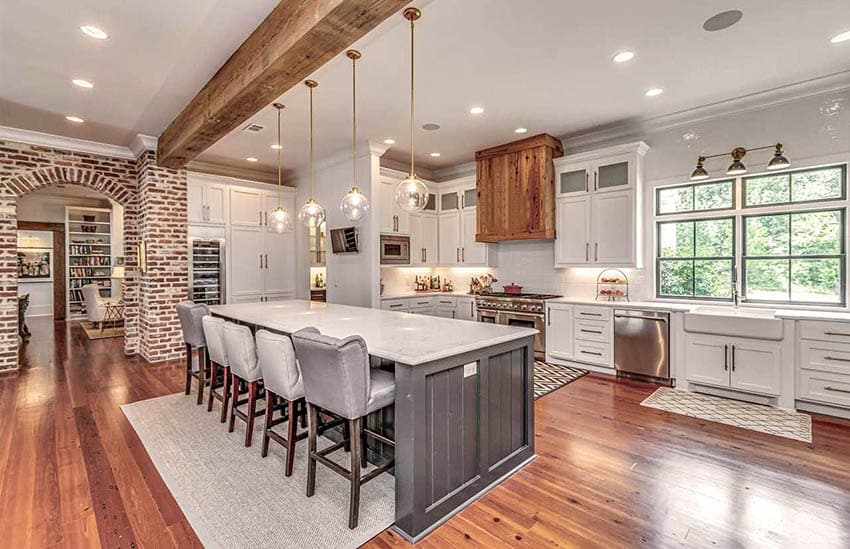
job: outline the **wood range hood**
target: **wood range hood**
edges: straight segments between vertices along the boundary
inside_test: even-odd
[[[555,238],[555,183],[553,159],[563,155],[563,149],[560,141],[547,133],[527,138],[476,152],[477,201],[477,223],[476,240],[482,242],[493,242]]]

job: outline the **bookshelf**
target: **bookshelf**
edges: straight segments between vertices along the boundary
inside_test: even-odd
[[[111,273],[112,269],[112,209],[66,206],[66,244],[67,270],[66,277],[68,318],[73,319],[84,318],[86,314],[82,287],[91,283],[99,286],[100,296],[111,297],[112,293]]]

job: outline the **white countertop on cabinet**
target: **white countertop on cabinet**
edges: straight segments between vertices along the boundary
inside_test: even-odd
[[[837,321],[850,322],[850,312],[814,310],[804,310],[783,309],[776,310],[775,317],[780,318],[796,320],[809,320],[832,321]]]
[[[548,299],[546,303],[563,303],[581,305],[607,307],[622,309],[639,309],[663,311],[676,312],[687,312],[692,310],[695,306],[686,304],[659,302],[655,301],[599,301],[587,298],[564,297]]]
[[[418,297],[441,296],[467,297],[474,298],[475,294],[469,294],[468,292],[460,291],[447,292],[443,291],[437,291],[419,292],[411,290],[404,292],[385,294],[381,295],[381,300],[400,299]]]
[[[367,308],[300,300],[262,302],[210,306],[211,312],[219,316],[289,334],[310,326],[317,328],[322,334],[342,338],[352,335],[360,335],[366,342],[371,355],[410,365],[418,365],[534,335],[539,331],[535,329],[475,322]]]

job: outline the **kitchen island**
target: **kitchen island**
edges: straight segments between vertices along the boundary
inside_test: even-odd
[[[396,397],[392,429],[395,437],[395,478],[396,490],[395,529],[410,541],[415,541],[534,458],[533,361],[534,329],[514,327],[299,300],[211,306],[213,315],[253,327],[289,334],[310,326],[329,336],[340,338],[355,334],[363,337],[371,354],[395,371]]]

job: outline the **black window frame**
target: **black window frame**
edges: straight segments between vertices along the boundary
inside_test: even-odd
[[[677,185],[658,187],[655,190],[655,217],[681,215],[685,215],[697,213],[707,213],[729,211],[733,211],[737,209],[736,182],[735,178],[726,178],[710,181],[703,181]],[[728,207],[695,210],[695,205],[696,187],[711,185],[727,182],[731,184],[732,205]],[[660,209],[660,195],[662,191],[682,188],[693,188],[692,201],[692,209],[683,211],[661,213]]]
[[[846,206],[758,213],[754,213],[741,216],[742,245],[741,256],[741,295],[749,303],[797,306],[846,307],[847,274],[846,269],[846,233],[847,211]],[[747,219],[752,218],[788,215],[790,223],[791,216],[798,214],[833,212],[841,213],[840,254],[796,255],[791,255],[790,251],[793,246],[793,233],[789,225],[789,255],[779,256],[747,256]],[[808,302],[791,300],[791,284],[792,280],[791,263],[794,259],[839,259],[840,267],[840,302]],[[788,299],[783,301],[754,299],[747,296],[747,260],[787,260],[789,265],[788,274]],[[828,202],[837,199],[823,199],[813,202]],[[763,208],[778,206],[772,204],[768,206],[759,206]],[[841,187],[846,189],[846,179]],[[793,204],[801,204],[805,202],[794,202]],[[814,201],[805,201],[809,203]]]
[[[754,175],[741,177],[741,209],[746,210],[787,206],[812,204],[839,201],[843,201],[847,199],[847,163],[788,170],[778,170],[774,172],[767,172]],[[791,183],[794,174],[824,170],[835,168],[840,169],[841,187],[841,195],[837,197],[824,198],[802,201],[791,201],[793,190]],[[789,180],[789,201],[764,204],[747,205],[747,184],[749,180],[780,175],[788,176]]]
[[[657,299],[674,299],[708,301],[726,303],[731,303],[733,299],[731,288],[736,281],[737,263],[737,215],[727,215],[725,216],[673,219],[666,221],[656,221],[655,280],[655,293]],[[701,256],[679,257],[661,257],[661,228],[663,224],[686,223],[694,223],[694,230],[693,242],[694,244],[694,253],[696,249],[696,223],[703,221],[716,221],[720,220],[732,220],[732,256]],[[695,265],[698,260],[721,261],[731,261],[730,294],[729,298],[702,296],[695,295],[696,281]],[[692,261],[692,280],[691,295],[670,295],[661,293],[661,261]],[[710,210],[699,210],[701,212]]]

